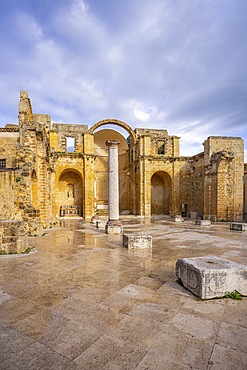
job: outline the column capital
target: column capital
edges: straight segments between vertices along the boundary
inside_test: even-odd
[[[118,148],[118,146],[120,143],[120,141],[118,140],[112,139],[114,140],[107,140],[105,143],[105,145],[111,148]]]

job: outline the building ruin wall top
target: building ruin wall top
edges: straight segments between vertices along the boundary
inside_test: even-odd
[[[190,159],[194,161],[195,160],[200,159],[198,158],[203,158],[204,156],[204,152],[199,152],[201,153],[198,153],[189,157]]]
[[[24,114],[26,115],[26,118],[29,122],[33,120],[33,114],[32,109],[31,102],[28,96],[28,92],[25,90],[20,90],[20,94],[19,111],[19,119],[22,120],[22,119],[21,115]],[[21,121],[20,123],[22,123]]]
[[[240,137],[238,137],[234,136],[236,137],[230,136],[210,136],[205,140],[212,139],[224,139],[228,140],[226,139],[231,140],[244,140]]]
[[[160,137],[168,136],[168,131],[163,129],[157,129],[141,128],[137,128],[133,131],[135,131],[136,135],[141,136],[162,136]]]
[[[52,126],[52,131],[55,131],[67,134],[82,133],[80,134],[85,133],[88,131],[88,127],[87,125],[75,124],[54,123],[53,122]]]
[[[1,128],[0,127],[0,132],[19,132],[19,126],[15,124],[6,124],[5,127]]]

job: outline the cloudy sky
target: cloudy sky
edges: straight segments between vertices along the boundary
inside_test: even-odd
[[[46,113],[51,115],[53,122],[76,123],[86,124],[90,127],[99,120],[113,118],[121,120],[133,127],[163,128],[168,130],[169,134],[181,136],[181,155],[195,154],[203,150],[201,143],[210,135],[241,136],[247,141],[247,0],[241,0],[0,0],[0,126],[10,123],[17,123],[19,90],[28,90],[34,113]]]

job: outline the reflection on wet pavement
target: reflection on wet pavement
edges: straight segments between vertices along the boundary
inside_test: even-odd
[[[180,224],[161,218],[149,220],[125,217],[122,221],[125,234],[145,233],[153,236],[153,250],[129,250],[122,246],[122,235],[105,234],[103,229],[96,229],[95,225],[79,220],[62,220],[59,228],[48,230],[46,236],[29,238],[29,245],[36,248],[28,255],[0,256],[0,369],[78,369],[147,369],[247,369],[247,311],[246,298],[240,301],[221,299],[209,301],[200,301],[176,283],[174,271],[175,262],[179,258],[214,255],[247,265],[247,232],[230,231],[229,223],[220,223],[207,227],[196,226],[191,220]]]

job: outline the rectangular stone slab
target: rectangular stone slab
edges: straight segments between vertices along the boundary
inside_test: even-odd
[[[231,230],[246,231],[247,229],[247,223],[236,222],[232,222],[234,223],[231,223],[230,228]]]
[[[10,253],[12,254],[19,253],[23,253],[28,247],[28,235],[24,228],[24,222],[20,220],[0,220],[0,253],[6,254]]]
[[[106,221],[104,220],[97,220],[96,223],[96,228],[101,228],[105,229],[106,223]]]
[[[213,256],[204,256],[206,257],[186,258],[177,260],[176,265],[176,275],[182,282],[185,288],[186,288],[194,294],[203,299],[208,299],[222,297],[228,292],[232,292],[235,290],[242,295],[247,295],[247,266],[243,265],[221,258]]]
[[[185,220],[181,217],[183,216],[176,215],[174,218],[174,222],[182,222]]]
[[[123,234],[123,246],[130,248],[128,249],[137,248],[145,249],[148,248],[152,248],[152,236],[148,235],[143,235],[127,234]]]

